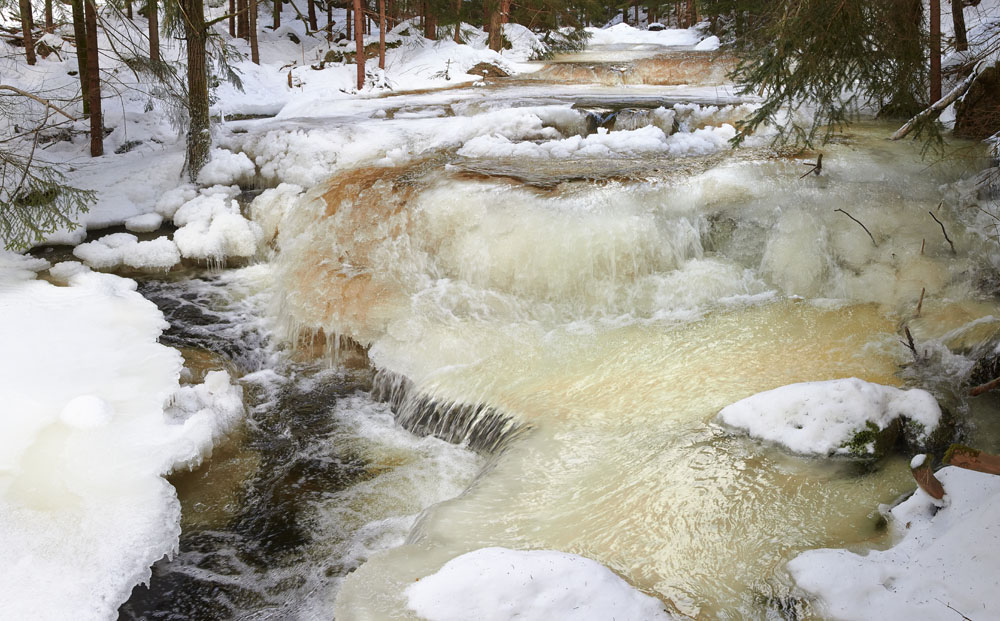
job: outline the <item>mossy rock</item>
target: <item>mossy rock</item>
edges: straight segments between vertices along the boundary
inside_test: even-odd
[[[478,77],[498,78],[499,77],[508,77],[509,75],[505,70],[494,64],[486,62],[480,62],[466,71],[467,74],[474,75]]]
[[[344,62],[345,58],[345,54],[343,51],[331,49],[324,54],[323,63],[325,64],[340,63]]]
[[[975,386],[988,382],[1000,376],[1000,353],[995,352],[995,348],[991,347],[988,353],[978,358],[972,368],[969,378],[970,383]]]
[[[938,426],[928,434],[923,424],[910,419],[904,419],[902,431],[907,450],[910,454],[923,453],[940,453],[955,439],[957,419],[951,410],[941,407],[942,414]]]
[[[875,460],[880,459],[893,450],[897,443],[903,426],[899,419],[895,419],[882,430],[873,421],[867,421],[865,427],[854,434],[849,441],[842,445],[851,457]]]

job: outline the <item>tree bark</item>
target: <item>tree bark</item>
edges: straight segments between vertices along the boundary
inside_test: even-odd
[[[87,64],[88,93],[90,102],[90,152],[92,157],[97,157],[103,155],[103,126],[97,36],[97,8],[94,0],[86,0],[84,5],[88,47]]]
[[[251,61],[255,64],[260,65],[260,60],[257,29],[258,15],[258,0],[248,0],[249,4],[248,8],[249,10],[249,39],[251,51]]]
[[[230,37],[235,38],[237,33],[236,24],[237,17],[236,13],[237,9],[236,0],[228,0],[228,5],[229,19],[228,21]]]
[[[491,7],[489,14],[489,35],[488,40],[489,48],[495,51],[500,52],[502,45],[502,30],[500,24],[501,19],[500,15],[499,4],[497,3]]]
[[[30,0],[20,0],[19,5],[23,41],[25,46],[25,53],[28,66],[36,64],[36,56],[34,46],[32,28],[33,30],[32,9]]]
[[[940,0],[930,0],[929,5],[930,17],[929,15],[930,31],[930,101],[935,102],[941,99],[942,95],[941,74],[941,57]]]
[[[147,0],[147,16],[148,20],[149,52],[150,60],[154,62],[158,62],[160,58],[159,51],[158,13],[157,0]]]
[[[365,71],[365,63],[363,39],[363,14],[361,4],[361,0],[353,0],[354,8],[354,20],[355,18],[354,28],[356,47],[357,83],[358,92],[364,88]]]
[[[638,28],[640,23],[639,12],[639,0],[633,0],[634,13],[634,17],[635,27]]]
[[[179,0],[180,7],[185,17],[184,22],[187,56],[187,71],[189,124],[187,138],[187,170],[190,181],[195,182],[199,172],[208,161],[211,144],[206,57],[206,47],[207,33],[205,24],[203,0]]]
[[[385,69],[385,43],[386,23],[385,0],[379,0],[379,7],[380,17],[379,28],[380,32],[379,43],[379,69]]]
[[[249,41],[249,13],[248,0],[237,0],[237,37]]]
[[[964,16],[964,4],[963,0],[951,0],[951,4],[953,21],[953,27],[955,38],[955,47],[956,51],[968,51],[968,45],[966,27]]]
[[[318,29],[318,25],[315,2],[314,0],[308,0],[307,5],[308,20],[309,30],[312,32],[316,32]]]
[[[333,28],[334,24],[333,13],[333,3],[329,0],[327,0],[326,7],[326,17],[327,21],[326,26],[327,38],[328,43],[333,41]]]
[[[353,39],[353,18],[352,11],[349,7],[346,11],[346,38],[349,40]]]
[[[272,9],[273,15],[273,29],[276,30],[280,27],[281,23],[281,16],[282,4],[281,0],[273,0],[273,5]]]
[[[83,0],[71,0],[71,4],[73,20],[74,36],[76,43],[78,64],[78,76],[81,88],[83,114],[88,116],[90,108],[88,92],[87,73],[87,42],[85,16],[83,6]]]
[[[53,13],[53,9],[52,0],[45,0],[45,31],[48,33],[52,33],[54,29]]]

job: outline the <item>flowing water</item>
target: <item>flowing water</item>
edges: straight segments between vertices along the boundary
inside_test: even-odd
[[[832,546],[863,547],[889,545],[878,507],[914,489],[906,455],[865,463],[795,456],[714,423],[718,410],[743,397],[789,383],[854,376],[883,384],[926,386],[960,416],[962,434],[990,447],[1000,435],[984,421],[984,408],[957,397],[979,344],[997,335],[990,243],[965,232],[953,182],[982,166],[976,157],[929,166],[912,144],[886,142],[887,125],[861,124],[823,150],[823,175],[801,178],[809,152],[797,155],[760,146],[693,157],[545,160],[460,158],[452,149],[430,152],[396,167],[358,166],[339,172],[309,192],[280,222],[276,255],[269,264],[177,281],[148,281],[141,290],[163,308],[172,326],[164,340],[184,350],[191,369],[227,365],[244,378],[251,412],[245,428],[197,472],[174,476],[185,509],[181,555],[156,565],[151,588],[138,587],[121,618],[409,619],[402,590],[461,553],[489,546],[570,551],[600,561],[681,616],[704,618],[785,618],[812,613],[790,585],[782,565],[804,549]],[[596,131],[593,114],[612,132],[658,123],[654,105],[635,105],[649,93],[624,93],[617,102],[605,91],[599,106],[581,96],[577,121],[559,129],[566,136]],[[667,134],[727,122],[737,107],[670,124]],[[914,366],[898,335],[908,324],[929,361]],[[942,221],[958,252],[953,254],[930,210]]]

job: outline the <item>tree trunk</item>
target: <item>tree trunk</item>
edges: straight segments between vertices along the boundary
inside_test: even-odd
[[[260,62],[257,27],[258,17],[258,0],[249,0],[249,34],[251,53],[251,61],[259,66]]]
[[[695,0],[687,0],[687,19],[688,27],[691,27],[698,23],[698,19],[697,6]]]
[[[94,0],[85,0],[85,18],[87,34],[87,47],[89,52],[87,56],[87,70],[88,92],[90,103],[90,152],[92,157],[97,157],[103,155],[103,130],[98,48],[97,39],[97,8]]]
[[[147,9],[149,45],[149,52],[150,60],[154,62],[158,62],[160,58],[159,51],[158,13],[157,0],[147,0]]]
[[[36,62],[36,58],[32,33],[33,26],[32,11],[30,0],[20,0],[19,5],[23,40],[25,47],[26,60],[28,65],[34,65]]]
[[[52,0],[45,0],[45,31],[48,33],[52,33],[54,29],[53,14],[53,9]]]
[[[968,51],[968,45],[965,20],[964,19],[964,4],[963,0],[951,0],[951,4],[953,20],[953,28],[955,36],[955,47],[956,51]]]
[[[88,93],[87,72],[87,42],[85,16],[83,6],[83,0],[71,0],[74,32],[74,37],[76,41],[78,75],[81,88],[83,114],[88,116],[90,108]]]
[[[327,21],[326,25],[327,37],[326,37],[328,42],[333,42],[333,28],[334,24],[333,13],[333,3],[329,0],[327,0],[326,7],[326,17]]]
[[[237,0],[237,37],[249,41],[249,13],[248,0]]]
[[[353,25],[353,20],[352,11],[349,7],[346,11],[346,36],[347,40],[353,39],[352,29]]]
[[[228,21],[230,37],[235,38],[237,33],[236,26],[237,15],[236,14],[237,9],[236,0],[228,0],[228,7],[229,19]]]
[[[184,24],[187,53],[187,75],[189,124],[187,138],[187,168],[189,180],[195,182],[201,169],[208,161],[211,144],[206,56],[206,47],[207,33],[205,24],[203,0],[179,0],[180,6],[187,18],[183,20]]]
[[[318,29],[318,25],[315,2],[314,0],[308,0],[307,4],[308,22],[309,30],[312,32],[316,32]]]
[[[427,39],[436,40],[436,16],[433,15],[430,3],[426,0],[422,4],[424,28],[424,35]]]
[[[280,27],[281,23],[281,16],[282,4],[281,0],[273,0],[273,5],[272,9],[273,15],[273,29],[276,30]]]
[[[640,24],[639,11],[639,0],[633,0],[634,13],[634,17],[635,27],[638,28]]]
[[[461,43],[461,26],[462,22],[461,15],[461,10],[462,0],[455,0],[455,10],[456,20],[453,40],[456,43]]]
[[[363,39],[363,14],[361,4],[361,0],[353,0],[354,8],[354,17],[355,21],[354,25],[356,48],[357,82],[357,88],[359,91],[363,89],[365,76],[365,63]]]
[[[490,49],[499,52],[502,46],[502,30],[500,24],[501,18],[498,4],[491,7],[489,14],[489,36],[488,41]]]
[[[380,32],[379,43],[379,69],[385,69],[385,43],[386,23],[385,0],[379,0],[379,7],[380,17],[379,28]]]
[[[509,23],[510,11],[511,0],[500,0],[501,28],[501,36],[503,31],[503,26]]]
[[[940,100],[942,96],[941,73],[941,59],[940,0],[930,0],[929,5],[930,17],[929,15],[930,31],[930,100],[932,103]]]
[[[125,0],[126,17],[131,20],[133,17],[133,13],[132,0]]]

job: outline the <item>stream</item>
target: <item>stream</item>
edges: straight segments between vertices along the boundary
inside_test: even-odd
[[[872,548],[892,545],[879,510],[915,488],[904,453],[872,463],[798,456],[715,423],[719,409],[746,396],[790,383],[848,377],[928,389],[958,418],[958,437],[987,451],[1000,448],[994,396],[971,402],[960,395],[973,361],[1000,331],[993,243],[966,231],[960,181],[983,167],[981,153],[934,163],[921,159],[917,144],[887,142],[888,123],[860,122],[823,148],[823,175],[802,177],[815,153],[773,149],[764,140],[732,151],[603,155],[539,145],[658,126],[672,138],[738,120],[745,102],[721,86],[711,56],[686,51],[604,50],[619,71],[595,62],[599,49],[523,77],[470,88],[372,100],[384,113],[366,122],[426,136],[425,123],[525,106],[561,110],[545,118],[549,135],[516,142],[514,155],[440,148],[419,149],[396,166],[373,165],[383,154],[335,169],[280,217],[274,253],[264,261],[225,270],[187,269],[161,277],[142,276],[139,291],[161,309],[171,325],[160,340],[184,353],[190,381],[223,367],[243,384],[248,418],[200,469],[171,476],[183,506],[181,552],[154,565],[152,584],[135,588],[119,619],[408,619],[404,587],[462,553],[489,546],[566,551],[598,560],[683,619],[810,618],[815,614],[787,577],[783,564],[804,550],[820,547]],[[234,141],[296,127],[296,119],[242,121]],[[906,324],[927,358],[917,365],[899,336]],[[936,213],[956,245],[954,255],[928,211]]]

